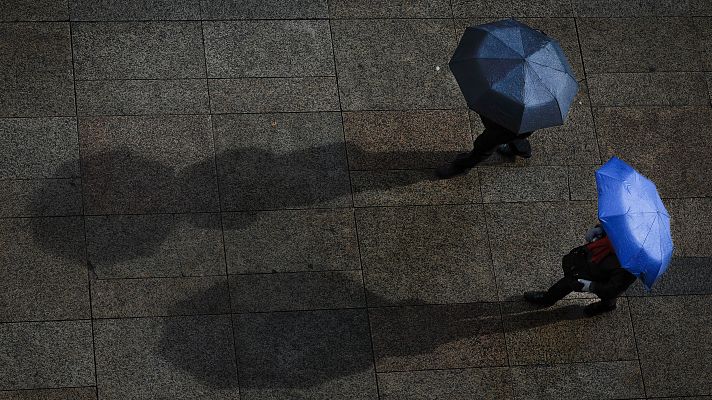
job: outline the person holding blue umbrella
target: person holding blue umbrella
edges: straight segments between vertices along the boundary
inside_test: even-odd
[[[598,195],[598,213],[600,224],[586,233],[587,244],[574,249],[561,260],[565,276],[546,291],[525,292],[524,299],[539,306],[550,306],[573,291],[595,293],[601,300],[588,306],[583,310],[589,317],[616,309],[616,300],[638,278],[642,281],[647,290],[651,290],[654,283],[666,270],[672,257],[673,247],[670,229],[670,217],[653,183],[620,159],[613,157],[596,172]]]
[[[455,160],[438,168],[435,174],[441,178],[448,178],[466,173],[469,169],[488,158],[497,148],[502,155],[531,157],[531,147],[527,139],[535,130],[563,124],[578,90],[578,85],[571,68],[558,42],[541,32],[512,19],[491,23],[467,28],[449,64],[469,107],[480,115],[485,129],[476,139],[472,151],[458,155]]]

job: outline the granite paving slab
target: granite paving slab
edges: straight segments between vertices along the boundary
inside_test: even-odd
[[[221,115],[213,117],[216,153],[223,211],[280,209],[287,208],[343,207],[352,205],[352,196],[350,190],[344,141],[340,114],[335,112],[325,113],[300,113]]]
[[[631,311],[635,328],[637,344],[647,393],[650,397],[707,395],[712,392],[712,336],[709,327],[712,322],[712,296],[668,296],[637,298],[630,298]]]
[[[673,256],[667,271],[657,280],[651,291],[647,291],[639,280],[625,292],[627,296],[654,296],[708,294],[712,294],[712,257],[689,257]]]
[[[699,7],[695,6],[694,1],[686,0],[682,1],[668,0],[646,0],[642,1],[632,0],[573,0],[574,9],[577,17],[640,17],[663,16],[675,16],[698,15]]]
[[[570,198],[572,200],[587,200],[596,201],[598,197],[595,177],[595,173],[602,165],[597,164],[595,165],[574,165],[568,167]]]
[[[331,25],[342,106],[344,110],[388,110],[465,108],[465,103],[447,64],[457,44],[452,27],[452,21],[447,19],[369,19],[365,20],[332,20]]]
[[[328,9],[327,0],[291,0],[287,2],[280,0],[200,0],[202,12],[202,18],[206,20],[218,19],[222,20],[227,19],[305,19],[328,18]]]
[[[221,399],[240,400],[231,322],[227,314],[186,317],[114,319],[102,319],[94,321],[94,329],[98,391],[100,399],[150,399],[161,398],[186,399]]]
[[[597,74],[588,76],[588,85],[591,95],[592,106],[635,106],[658,105],[663,106],[708,105],[710,101],[708,96],[704,73],[676,73],[619,73]]]
[[[86,212],[92,214],[217,211],[219,207],[214,153],[210,120],[210,116],[194,115],[177,116],[86,117],[79,120],[79,129]]]
[[[369,305],[419,304],[483,301],[495,300],[496,288],[492,268],[482,205],[463,205],[458,206],[446,206],[382,207],[357,209],[356,214],[361,254]]]
[[[573,9],[570,0],[535,0],[531,1],[519,0],[496,2],[492,2],[484,0],[452,0],[453,13],[457,17],[489,17],[493,16],[504,17],[562,17],[573,16]]]
[[[700,17],[698,18],[694,18],[694,26],[695,32],[699,41],[699,49],[702,62],[702,69],[706,71],[712,71],[712,18],[704,18]],[[711,11],[708,15],[712,15],[712,6],[706,2],[704,2]]]
[[[223,213],[225,248],[229,274],[256,273],[351,270],[360,270],[357,238],[353,212],[345,209],[333,210],[292,210],[261,212]]]
[[[0,59],[0,117],[67,116],[75,115],[71,44],[69,23],[50,22],[46,23],[0,23],[0,51],[3,55]],[[23,11],[13,7],[9,14],[0,11],[1,16],[12,16],[14,11]],[[4,8],[7,3],[3,2],[0,7]]]
[[[186,276],[225,275],[225,265],[220,216],[212,213],[193,214],[120,215],[106,216],[92,216],[86,218],[87,245],[87,255],[94,274],[100,279],[117,278],[177,277]]]
[[[204,78],[206,74],[201,26],[201,22],[173,21],[160,22],[78,22],[72,24],[74,60],[74,69],[77,80],[118,79],[173,79]]]
[[[708,198],[691,198],[689,199],[665,199],[664,203],[671,217],[672,236],[674,241],[675,249],[675,255],[682,257],[712,257],[712,250],[709,245],[711,234],[710,229],[712,222],[712,199]]]
[[[505,400],[512,399],[512,392],[510,374],[508,368],[474,368],[470,369],[436,370],[378,373],[379,392],[381,400],[457,400],[466,398],[475,400],[486,399],[500,399]]]
[[[41,389],[33,390],[7,391],[0,391],[0,400],[65,400],[69,399],[76,400],[96,400],[96,387],[84,387],[82,388]]]
[[[335,72],[328,20],[260,20],[258,21],[227,21],[205,22],[203,28],[207,61],[208,76],[212,78],[273,77],[333,76]]]
[[[368,318],[365,310],[339,310],[335,311],[317,311],[274,313],[242,314],[234,316],[236,344],[241,383],[241,398],[249,400],[265,399],[377,399],[376,381],[368,329]]]
[[[82,213],[81,182],[80,178],[67,178],[65,179],[18,179],[0,180],[0,217],[58,216],[80,215]]]
[[[480,179],[483,203],[545,201],[564,201],[569,199],[568,175],[566,166],[540,167],[532,166],[523,168],[503,167],[484,167],[478,168]]]
[[[119,20],[123,21],[158,20],[193,20],[200,19],[200,8],[197,0],[101,0],[69,0],[70,16],[72,21],[106,21]]]
[[[7,390],[42,388],[87,386],[95,384],[94,363],[92,348],[92,330],[90,320],[77,321],[0,323],[0,360],[3,360],[3,368],[0,368],[0,387]]]
[[[69,19],[67,4],[67,0],[35,0],[31,1],[25,0],[8,0],[0,4],[0,21],[65,21]]]
[[[329,5],[330,16],[332,19],[345,18],[451,18],[450,4],[445,0],[389,0],[385,1],[379,0],[330,0]]]
[[[80,217],[69,217],[65,218],[0,219],[0,309],[0,322],[13,321],[73,319],[90,318],[90,313],[87,274],[85,263],[83,226]]]

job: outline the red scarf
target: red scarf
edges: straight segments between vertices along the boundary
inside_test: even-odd
[[[592,242],[586,245],[587,248],[591,256],[592,263],[597,264],[603,259],[614,251],[611,242],[607,236]]]

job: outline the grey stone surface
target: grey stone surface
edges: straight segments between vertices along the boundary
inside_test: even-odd
[[[208,277],[198,277],[130,279],[93,280],[91,284],[92,296],[92,314],[94,318],[111,318],[157,316],[208,314],[222,314],[230,312],[230,305],[227,278],[223,276],[212,276]]]
[[[694,26],[697,37],[699,41],[699,49],[702,62],[702,68],[706,71],[712,71],[712,18],[694,18]],[[707,5],[712,10],[712,6],[708,4]],[[712,11],[711,13],[706,15],[712,15]]]
[[[323,309],[337,309],[365,307],[365,301],[362,275],[360,271],[340,271],[338,272],[314,272],[280,273],[245,275],[231,275],[230,281],[231,298],[234,312],[255,312]]]
[[[196,276],[225,274],[225,267],[220,218],[219,214],[193,214],[122,215],[108,216],[92,216],[86,218],[87,246],[87,254],[94,273],[99,279],[112,278],[132,278]]]
[[[644,398],[645,394],[638,360],[632,361],[622,361],[587,363],[579,363],[560,365],[549,365],[516,367],[512,369],[512,377],[515,399],[589,399],[594,400],[632,398]]]
[[[369,305],[410,304],[464,302],[495,300],[496,290],[489,252],[483,208],[479,205],[460,206],[412,207],[392,207],[357,209],[356,213],[360,247]]]
[[[712,323],[712,296],[682,296],[672,297],[631,298],[630,301],[637,342],[647,394],[652,397],[673,396],[692,396],[712,393],[712,334],[709,327]]]
[[[578,18],[577,23],[586,73],[625,72],[690,71],[699,71],[702,67],[698,47],[698,36],[693,21],[688,18],[664,17],[650,17],[646,18]]]
[[[209,77],[235,78],[244,77],[293,77],[316,76],[334,76],[334,69],[329,22],[322,20],[262,20],[258,21],[232,21],[204,22],[203,27],[208,73]]]
[[[206,77],[201,26],[201,22],[113,22],[83,23],[72,23],[75,79],[181,79]]]
[[[347,112],[343,114],[344,132],[348,146],[349,165],[352,170],[359,170],[421,168],[434,168],[450,160],[459,152],[465,152],[472,149],[472,141],[466,111],[435,110],[421,111],[409,110],[411,111],[375,111]]]
[[[84,387],[81,388],[42,389],[13,391],[0,391],[0,400],[96,400],[96,387]]]
[[[452,27],[452,21],[445,19],[406,19],[372,20],[331,20],[342,106],[344,110],[390,110],[460,108],[465,106],[457,84],[448,67],[449,59],[457,44]]]
[[[0,59],[0,117],[63,116],[75,115],[71,45],[69,23],[0,23],[0,48],[3,55]],[[4,16],[5,12],[0,12]]]
[[[5,0],[0,5],[0,21],[65,21],[69,19],[67,4],[67,0]]]
[[[494,16],[503,18],[514,17],[552,17],[573,16],[573,9],[570,0],[538,0],[528,1],[520,0],[493,2],[482,0],[453,0],[452,4],[454,15],[458,17]]]
[[[681,1],[669,0],[573,0],[574,8],[577,16],[582,17],[633,17],[656,16],[675,16],[698,15],[702,10],[701,5],[705,0],[701,0],[699,4],[695,4],[696,0],[685,0]]]
[[[675,295],[712,294],[712,257],[687,257],[673,256],[670,264],[667,270],[654,285],[651,291],[647,291],[639,280],[625,293],[629,296],[650,296]],[[679,236],[673,238],[677,240]]]
[[[70,178],[79,176],[79,151],[75,118],[63,117],[65,118],[22,118],[0,119],[0,148],[4,149],[0,155],[0,179],[51,178]]]
[[[278,112],[329,111],[339,111],[339,102],[336,81],[336,77],[307,77],[305,78],[254,78],[232,79],[213,79],[209,80],[212,109],[214,113]]]
[[[512,392],[510,374],[508,368],[475,368],[471,369],[437,370],[420,371],[379,373],[378,378],[380,398],[384,400],[424,400],[497,399],[507,400],[512,398]]]
[[[69,0],[70,16],[73,21],[106,21],[119,20],[123,21],[130,20],[191,20],[200,19],[200,8],[197,0]]]
[[[188,80],[123,80],[101,81],[76,81],[77,99],[77,111],[79,115],[126,115],[149,114],[193,114],[209,112],[209,100],[207,84],[205,80],[192,79]]]
[[[82,213],[81,180],[77,178],[68,179],[42,179],[0,180],[0,217],[54,216],[61,216],[78,215]]]
[[[100,399],[150,399],[161,398],[186,399],[221,399],[239,400],[239,393],[230,315],[211,316],[95,320],[94,327],[98,391]]]
[[[202,10],[203,18],[207,20],[216,19],[295,19],[328,18],[328,9],[327,0],[292,0],[287,2],[279,0],[200,0]]]
[[[435,179],[434,170],[388,170],[354,171],[350,172],[355,207],[385,206],[455,204],[477,203],[481,201],[478,172],[477,170],[472,170],[466,175],[446,180]]]
[[[592,106],[617,106],[662,105],[676,106],[693,105],[708,105],[710,101],[706,89],[705,79],[703,73],[612,73],[608,74],[597,74],[588,76],[588,85],[590,89]]]
[[[597,201],[597,190],[595,176],[595,172],[602,166],[597,164],[595,165],[576,165],[568,167],[569,180],[570,198],[572,200],[586,200]]]
[[[450,6],[447,0],[385,0],[330,0],[329,3],[330,18],[451,18]]]
[[[82,167],[86,212],[90,214],[108,213],[182,212],[217,211],[219,207],[212,135],[209,116],[188,115],[182,116],[89,117],[79,119],[79,133],[82,152]]]
[[[674,255],[681,257],[712,257],[712,248],[710,245],[710,238],[712,238],[712,199],[706,198],[693,198],[689,199],[665,199],[664,203],[671,217],[672,236],[674,241],[675,249]]]
[[[628,108],[603,108],[595,110],[596,124],[607,128],[598,130],[598,136],[601,147],[601,156],[605,160],[615,155],[625,160],[655,183],[661,195],[667,197],[709,196],[712,192],[708,183],[712,177],[712,159],[708,156],[712,148],[712,143],[708,139],[708,128],[712,123],[712,110],[708,107],[632,107]],[[674,168],[665,168],[661,166],[674,166]]]
[[[526,203],[492,204],[485,205],[486,218],[495,272],[497,280],[499,297],[503,300],[519,298],[525,290],[544,290],[563,276],[560,259],[573,248],[584,244],[584,235],[587,229],[595,225],[597,218],[596,202],[547,202],[545,203]]]
[[[539,201],[560,201],[569,199],[568,177],[566,167],[531,166],[522,168],[502,167],[480,167],[479,171],[483,201],[487,203]]]
[[[95,385],[95,381],[92,348],[92,330],[90,321],[59,321],[49,322],[0,323],[0,360],[3,360],[3,366],[0,370],[0,387],[7,390],[58,387],[66,386],[71,387]]]
[[[224,233],[228,270],[231,274],[242,273],[295,272],[304,271],[343,270],[359,270],[358,246],[352,210],[338,210],[291,210],[266,212],[228,213],[223,214]]]
[[[352,204],[340,113],[288,113],[284,114],[263,114],[221,115],[213,117],[222,205],[224,211],[348,206]]]
[[[593,318],[585,318],[582,307],[594,300],[564,300],[551,308],[540,310],[525,303],[513,302],[503,304],[503,328],[505,333],[510,365],[551,364],[581,362],[637,360],[637,355],[628,305],[625,299],[620,299],[616,311]]]
[[[507,366],[507,357],[499,310],[499,305],[491,303],[474,303],[472,304],[399,307],[387,307],[369,310],[376,366],[378,372],[391,371],[498,366]]]
[[[271,399],[377,399],[376,381],[368,330],[368,318],[365,310],[342,310],[277,313],[242,314],[234,317],[236,345],[240,350],[238,354],[238,366],[240,373],[241,398],[249,400]]]
[[[14,219],[0,219],[0,274],[3,278],[0,282],[0,322],[11,321],[68,319],[90,318],[87,271],[84,260],[82,221],[77,216],[68,218]]]

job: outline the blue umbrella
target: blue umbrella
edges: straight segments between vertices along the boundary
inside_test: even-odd
[[[449,64],[469,107],[473,110],[514,132],[521,133],[563,124],[569,109],[578,91],[578,85],[571,68],[558,42],[542,33],[512,19],[467,28]]]
[[[673,247],[670,229],[670,217],[657,191],[655,184],[620,159],[613,157],[596,171],[596,179],[598,194],[598,217],[611,242],[621,264],[625,269],[641,279],[647,288],[651,289],[655,281],[665,272],[672,257]]]

